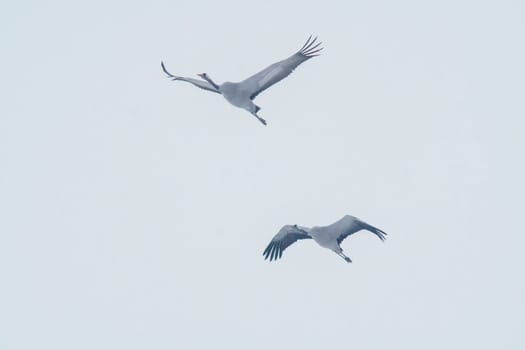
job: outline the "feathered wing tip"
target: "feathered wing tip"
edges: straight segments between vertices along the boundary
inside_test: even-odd
[[[176,76],[175,76],[168,72],[163,62],[161,60],[161,65],[162,69],[169,78],[172,78],[172,80],[177,80],[180,78]]]
[[[307,57],[314,57],[320,55],[320,51],[324,49],[322,47],[318,48],[322,43],[323,42],[317,42],[316,44],[317,38],[316,36],[312,41],[312,35],[310,35],[310,36],[306,42],[303,46],[299,51],[299,53]]]
[[[364,222],[361,223],[361,224],[363,228],[373,233],[379,237],[382,241],[385,241],[387,233],[378,228],[368,224]]]
[[[272,261],[282,257],[283,251],[283,250],[279,241],[274,241],[272,240],[263,253],[263,255],[266,261],[269,258],[271,262]]]
[[[295,225],[286,225],[277,233],[266,248],[263,253],[265,260],[273,261],[281,258],[285,249],[286,249],[295,242],[299,240],[308,239],[312,239],[305,230],[299,228]]]

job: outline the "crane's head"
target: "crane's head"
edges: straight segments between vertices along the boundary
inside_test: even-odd
[[[208,75],[206,74],[208,73],[200,73],[202,74],[197,74],[198,76],[204,79],[209,79]]]

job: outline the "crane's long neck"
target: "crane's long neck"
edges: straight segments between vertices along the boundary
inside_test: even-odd
[[[212,85],[215,89],[219,90],[219,85],[218,85],[210,78],[206,75],[201,76]]]

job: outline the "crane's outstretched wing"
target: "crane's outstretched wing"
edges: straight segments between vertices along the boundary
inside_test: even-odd
[[[339,245],[346,238],[352,234],[361,230],[367,230],[373,233],[377,236],[383,241],[385,240],[387,233],[383,231],[378,228],[373,226],[354,217],[346,216],[347,219],[349,217],[354,220],[351,221],[353,222],[349,222],[347,228],[336,238]]]
[[[256,74],[239,83],[242,87],[243,90],[248,91],[252,100],[260,93],[286,77],[292,73],[295,68],[305,61],[320,54],[318,53],[324,48],[318,48],[322,43],[316,43],[317,37],[311,40],[312,36],[310,36],[307,41],[298,52],[286,59],[273,64]]]
[[[295,225],[286,225],[276,234],[263,253],[265,260],[270,258],[270,261],[275,260],[282,257],[283,251],[289,246],[298,240],[305,239],[311,239],[307,232],[299,228]]]
[[[209,83],[207,81],[194,79],[190,78],[176,76],[169,73],[165,67],[163,62],[161,62],[161,66],[166,75],[174,81],[176,80],[185,81],[190,83],[202,89],[221,94],[218,90]]]

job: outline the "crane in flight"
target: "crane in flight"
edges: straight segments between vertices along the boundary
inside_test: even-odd
[[[322,247],[326,248],[331,250],[348,262],[353,262],[350,258],[344,254],[340,245],[343,240],[349,236],[361,230],[366,230],[371,232],[384,241],[386,237],[387,233],[350,215],[346,215],[333,224],[326,226],[318,226],[310,228],[294,225],[287,225],[281,228],[279,232],[275,235],[263,253],[265,259],[275,260],[281,258],[284,250],[298,240],[305,239],[312,239]]]
[[[161,66],[166,75],[174,81],[178,80],[188,82],[202,89],[223,95],[225,99],[233,105],[237,107],[245,109],[258,119],[262,124],[266,125],[266,121],[256,114],[261,109],[253,101],[260,93],[291,74],[295,68],[312,57],[318,56],[323,48],[319,46],[323,43],[317,42],[317,37],[312,39],[311,35],[300,50],[288,58],[273,64],[264,69],[258,73],[240,82],[225,82],[219,85],[210,78],[207,73],[198,74],[203,80],[189,78],[176,76],[168,72],[163,62],[161,62]]]

